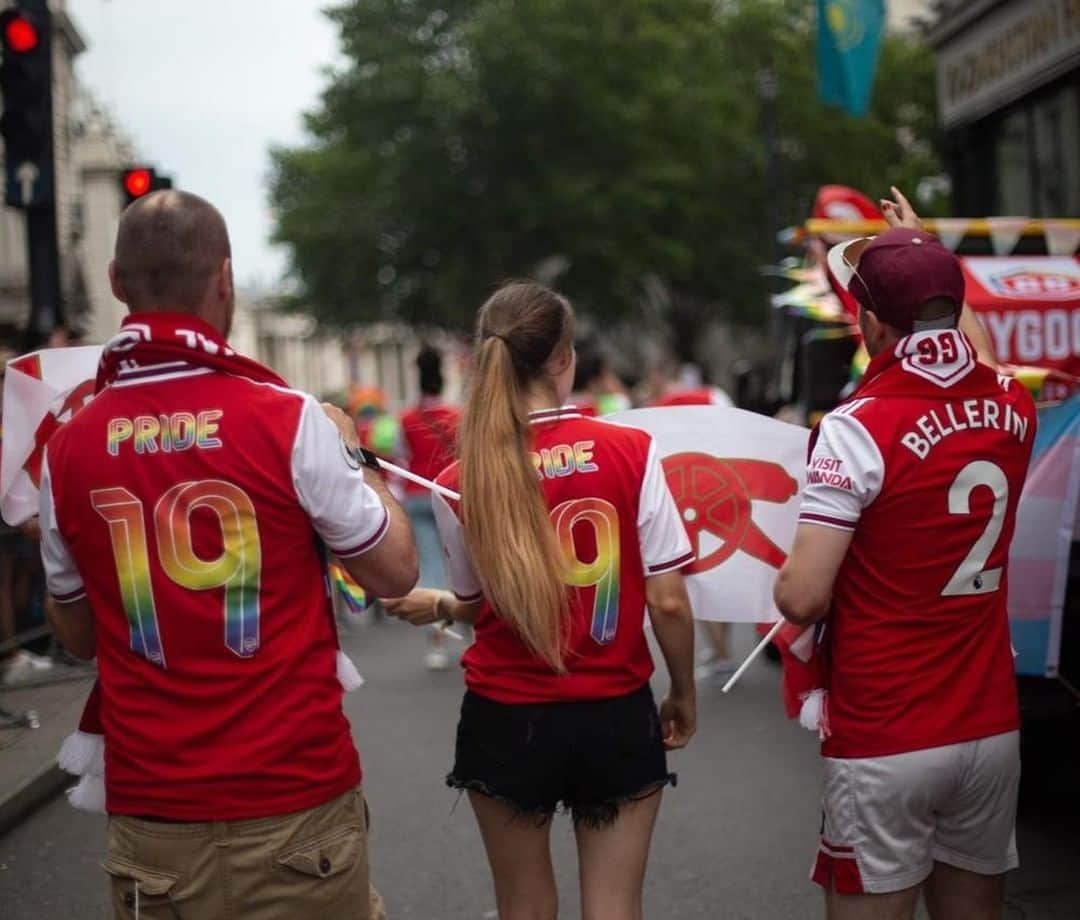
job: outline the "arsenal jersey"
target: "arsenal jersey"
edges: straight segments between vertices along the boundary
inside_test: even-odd
[[[583,416],[573,407],[531,413],[533,432],[532,457],[556,534],[570,566],[570,619],[565,659],[566,673],[558,673],[532,653],[486,600],[463,539],[457,505],[434,495],[435,514],[446,554],[448,582],[458,599],[483,601],[475,626],[475,641],[462,658],[468,688],[480,695],[504,704],[606,699],[635,691],[647,682],[654,668],[644,632],[645,577],[679,569],[693,560],[694,554],[670,492],[651,436],[640,430]],[[442,473],[438,481],[457,492],[459,484],[457,464]]]
[[[335,427],[310,395],[176,363],[126,371],[48,442],[41,492],[42,549],[50,593],[61,603],[86,596],[94,615],[106,742],[107,809],[112,813],[192,821],[246,819],[298,811],[326,802],[360,782],[360,768],[336,677],[336,634],[324,571],[324,546],[343,558],[365,552],[388,530],[387,509],[345,454]]]
[[[823,418],[810,459],[800,522],[854,531],[850,549],[836,579],[828,624],[827,663],[831,736],[823,744],[824,755],[848,758],[880,756],[956,743],[1014,730],[1019,723],[1007,614],[1007,560],[1019,501],[1035,437],[1036,411],[1026,388],[976,361],[969,341],[955,329],[915,333],[874,358],[855,397]]]
[[[454,460],[460,413],[458,408],[435,398],[423,398],[417,405],[403,413],[400,418],[400,431],[402,446],[409,470],[431,481]],[[406,480],[405,489],[407,495],[427,495],[427,488]]]

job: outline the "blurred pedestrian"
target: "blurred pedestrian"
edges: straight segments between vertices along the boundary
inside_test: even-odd
[[[403,412],[399,417],[400,458],[410,471],[429,480],[434,480],[454,459],[461,410],[442,399],[445,383],[442,371],[442,353],[432,346],[424,344],[416,358],[421,396],[417,404]],[[430,588],[442,587],[445,582],[442,551],[431,503],[431,493],[424,487],[405,480],[403,504],[412,524],[420,561],[420,586]],[[424,659],[425,666],[432,671],[448,668],[449,660],[444,632],[436,626],[428,630],[429,647]]]
[[[1005,873],[1017,865],[1014,828],[1020,772],[1017,697],[1006,607],[1008,550],[1037,425],[1033,400],[1024,387],[976,360],[973,346],[958,328],[965,282],[957,259],[926,231],[898,227],[873,238],[838,244],[829,254],[830,270],[859,303],[859,324],[872,360],[854,397],[825,416],[815,434],[794,547],[775,584],[776,604],[787,619],[802,626],[824,621],[825,698],[820,725],[825,778],[823,827],[813,878],[824,887],[830,920],[911,920],[922,891],[932,919],[990,920],[1002,917]]]
[[[535,283],[508,283],[481,308],[477,324],[477,361],[459,438],[459,462],[439,476],[439,483],[462,492],[461,503],[434,499],[453,594],[423,589],[387,605],[388,611],[420,625],[438,620],[475,622],[476,639],[463,658],[468,689],[462,707],[450,786],[468,791],[493,873],[499,917],[503,920],[556,916],[557,896],[550,854],[551,817],[560,805],[571,811],[577,840],[583,917],[640,919],[642,884],[662,790],[671,780],[664,751],[686,745],[696,725],[691,612],[680,569],[694,557],[650,435],[636,429],[586,418],[565,404],[574,378],[574,315],[567,299]],[[648,683],[653,667],[641,614],[646,605],[671,677],[671,691],[658,712]]]
[[[400,593],[416,581],[416,555],[407,519],[374,470],[361,465],[354,426],[343,413],[287,388],[273,372],[235,353],[226,343],[235,306],[230,247],[224,219],[209,203],[191,194],[170,190],[151,194],[127,207],[120,220],[110,277],[114,293],[131,311],[118,335],[105,346],[96,398],[49,440],[43,465],[40,519],[54,630],[70,653],[98,660],[106,758],[109,872],[115,917],[363,918],[381,915],[376,897],[369,895],[366,810],[359,784],[362,775],[336,676],[337,641],[325,583],[324,546],[371,592]]]
[[[726,392],[718,388],[704,385],[699,368],[685,365],[681,372],[673,357],[667,355],[655,360],[650,367],[648,377],[651,397],[647,405],[655,408],[690,405],[710,405],[733,406],[732,401]],[[707,645],[699,654],[695,675],[696,680],[704,682],[730,675],[737,667],[731,648],[731,623],[701,620],[700,626],[706,637]]]
[[[623,383],[612,370],[603,352],[594,344],[581,344],[577,349],[577,361],[573,387],[569,402],[587,416],[601,416],[630,409],[632,405]]]

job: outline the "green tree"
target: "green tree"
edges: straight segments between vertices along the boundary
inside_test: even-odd
[[[716,316],[750,320],[763,314],[764,295],[757,267],[773,251],[768,213],[788,222],[804,219],[815,188],[825,182],[845,182],[875,193],[933,170],[933,82],[929,55],[915,40],[887,40],[871,116],[859,122],[821,105],[816,98],[811,10],[804,0],[354,0],[328,11],[340,30],[345,64],[331,77],[318,109],[307,116],[308,146],[273,152],[272,199],[278,219],[276,238],[289,247],[300,300],[323,320],[338,325],[379,318],[465,326],[498,279],[510,276],[545,273],[584,310],[608,321],[632,316],[644,289],[660,282],[670,294],[669,316],[681,351],[690,356],[702,321]],[[759,82],[766,68],[777,75],[779,188],[765,189],[766,161]]]

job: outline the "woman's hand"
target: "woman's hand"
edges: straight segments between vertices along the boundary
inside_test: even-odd
[[[430,625],[443,617],[438,607],[446,605],[439,605],[438,600],[447,592],[431,589],[417,588],[404,597],[380,599],[385,612],[416,626]]]
[[[673,694],[665,698],[659,708],[659,712],[664,746],[668,751],[685,747],[696,730],[696,699],[694,695],[680,697]]]

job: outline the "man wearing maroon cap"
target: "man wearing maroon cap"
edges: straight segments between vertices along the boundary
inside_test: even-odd
[[[956,328],[964,297],[963,275],[955,258],[930,233],[907,226],[887,210],[893,228],[877,237],[839,244],[829,252],[830,271],[859,303],[859,325],[872,360],[854,396],[824,418],[814,435],[795,546],[775,585],[776,604],[787,619],[800,625],[820,624],[826,692],[821,728],[825,783],[820,847],[812,877],[825,888],[829,920],[911,920],[922,892],[932,918],[999,919],[1004,903],[1004,873],[1018,864],[1013,835],[1019,776],[1018,709],[1006,609],[1008,551],[1035,433],[1034,401],[1022,386],[977,361],[970,341]]]

